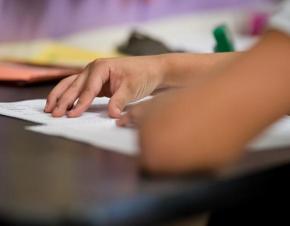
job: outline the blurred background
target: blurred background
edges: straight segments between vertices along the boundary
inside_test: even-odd
[[[212,33],[213,29],[220,24],[226,24],[232,33],[233,39],[238,50],[246,49],[254,43],[264,31],[268,18],[275,10],[280,1],[269,0],[145,0],[0,0],[0,58],[28,61],[36,63],[53,63],[71,65],[84,65],[96,57],[118,56],[125,54],[141,55],[152,53],[147,49],[154,48],[156,53],[166,51],[212,52],[215,44]],[[134,44],[141,39],[146,42]],[[131,32],[137,30],[137,34]]]

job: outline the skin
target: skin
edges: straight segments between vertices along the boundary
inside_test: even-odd
[[[273,31],[268,33],[258,45],[248,52],[239,57],[210,79],[201,84],[192,86],[177,92],[167,94],[155,99],[148,104],[137,106],[119,120],[118,124],[122,126],[133,121],[139,126],[142,155],[140,159],[141,163],[149,172],[164,174],[177,174],[197,170],[216,170],[229,164],[233,164],[243,153],[244,146],[260,132],[272,123],[290,111],[290,67],[287,59],[290,59],[290,38],[282,33]]]
[[[133,57],[106,59],[98,59],[89,64],[82,72],[68,77],[61,81],[50,93],[47,98],[47,103],[44,111],[52,114],[53,117],[61,117],[65,115],[69,117],[78,117],[88,108],[93,100],[97,96],[106,96],[111,98],[108,111],[110,116],[115,118],[119,118],[121,112],[128,102],[136,100],[149,95],[153,92],[159,89],[187,86],[189,81],[193,80],[197,80],[211,70],[218,69],[229,62],[240,54],[238,53],[233,53],[229,54],[169,54],[145,57]],[[71,109],[77,99],[77,104]]]
[[[121,112],[129,101],[136,100],[148,95],[158,88],[160,83],[161,67],[158,67],[159,62],[158,57],[146,57],[142,58],[128,58],[102,59],[96,60],[88,65],[81,73],[70,76],[60,82],[50,93],[47,98],[47,102],[44,111],[52,114],[53,117],[61,117],[65,115],[69,117],[77,117],[87,110],[93,100],[97,96],[104,96],[111,97],[108,111],[111,117],[120,117]],[[73,105],[78,98],[77,104],[73,107]]]
[[[145,57],[137,57],[97,60],[88,65],[80,74],[70,76],[64,80],[52,90],[48,97],[45,111],[51,113],[55,117],[66,115],[70,117],[77,117],[87,109],[95,96],[106,96],[111,97],[108,111],[110,116],[118,118],[117,125],[122,126],[134,124],[138,127],[141,151],[140,162],[143,167],[153,173],[177,174],[197,170],[215,170],[234,162],[242,155],[244,146],[262,130],[289,111],[290,105],[290,66],[286,59],[290,59],[290,37],[276,31],[271,31],[250,51],[242,53],[206,54],[173,54]],[[128,102],[144,97],[161,88],[177,88],[182,88],[163,93],[152,100],[131,108],[127,114],[121,116],[120,113]],[[71,111],[70,108],[79,97],[78,103]]]

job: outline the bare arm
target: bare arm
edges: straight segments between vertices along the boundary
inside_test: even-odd
[[[153,56],[104,59],[98,59],[91,63],[81,72],[64,79],[52,90],[48,96],[46,106],[44,111],[51,114],[55,117],[60,117],[64,115],[71,117],[78,117],[88,108],[93,100],[97,96],[106,96],[111,98],[109,105],[109,115],[116,118],[120,117],[120,114],[128,102],[139,99],[150,94],[160,88],[167,88],[188,86],[189,81],[202,77],[212,69],[222,66],[239,54],[233,53],[227,54],[169,54]]]
[[[211,75],[213,71],[216,75],[216,72],[221,70],[236,59],[244,54],[243,52],[231,52],[227,53],[220,53],[196,54],[184,54],[180,53],[172,54],[167,54],[163,55],[163,64],[164,78],[162,82],[161,86],[166,87],[185,87],[189,85],[192,80],[202,79],[206,75]]]
[[[193,89],[187,89],[162,98],[159,103],[155,103],[151,111],[142,121],[140,129],[140,141],[142,150],[141,163],[149,170],[161,173],[179,173],[192,170],[209,169],[215,169],[234,161],[240,156],[246,143],[256,136],[259,132],[289,111],[290,105],[290,38],[282,33],[273,31],[268,33],[258,45],[231,64],[219,74],[202,85]]]

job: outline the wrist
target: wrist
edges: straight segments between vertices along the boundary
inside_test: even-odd
[[[158,58],[157,63],[158,73],[159,79],[159,83],[158,88],[168,88],[175,87],[176,85],[176,78],[181,76],[175,76],[179,73],[178,70],[178,65],[177,60],[178,62],[178,58],[177,54],[172,53],[170,54],[166,54],[158,55],[157,58]]]
[[[154,60],[155,64],[155,68],[154,75],[156,79],[157,77],[157,89],[167,88],[169,87],[168,83],[170,75],[169,70],[170,72],[170,65],[169,54],[162,54],[160,55],[156,55]]]

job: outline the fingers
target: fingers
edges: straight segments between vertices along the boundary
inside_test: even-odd
[[[98,94],[101,90],[103,85],[108,80],[109,74],[106,78],[106,72],[105,68],[94,63],[91,63],[85,68],[81,74],[72,76],[64,80],[57,85],[52,91],[49,95],[45,109],[45,112],[53,113],[52,114],[53,117],[60,117],[65,115],[66,113],[68,117],[77,117],[81,115],[85,110],[87,110],[93,100]],[[76,106],[73,106],[77,99],[78,100]],[[68,109],[73,108],[70,110]]]
[[[70,76],[62,81],[52,90],[47,99],[47,104],[45,108],[45,112],[52,113],[52,116],[56,117],[60,117],[66,114],[69,117],[77,117],[87,110],[96,96],[106,96],[111,97],[108,108],[109,115],[114,118],[119,118],[121,114],[128,102],[140,97],[144,96],[149,88],[142,84],[143,79],[135,76],[135,63],[133,67],[128,62],[115,59],[115,61],[111,60],[98,60],[93,62],[86,67],[81,74]],[[77,100],[77,103],[74,105]]]
[[[81,115],[82,113],[88,109],[95,97],[99,94],[101,90],[103,85],[106,81],[104,78],[105,76],[103,75],[104,71],[100,70],[99,70],[95,72],[94,71],[95,76],[91,76],[89,75],[81,92],[78,100],[76,106],[72,107],[74,108],[68,112],[67,113],[68,117],[77,117]]]
[[[44,111],[47,113],[51,113],[52,111],[55,107],[58,99],[62,94],[71,84],[77,77],[79,75],[72,75],[60,81],[53,90],[49,93]]]
[[[67,112],[67,110],[73,107],[73,105],[77,99],[80,94],[81,90],[82,90],[86,80],[86,76],[85,71],[83,74],[79,75],[63,93],[59,99],[58,99],[55,107],[52,112],[52,116],[55,117],[60,117],[64,116]]]
[[[125,107],[129,102],[131,100],[134,98],[134,94],[130,89],[126,83],[123,83],[113,96],[111,97],[108,108],[109,113],[109,117],[110,116],[114,118],[119,118],[121,115],[121,113]]]

